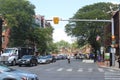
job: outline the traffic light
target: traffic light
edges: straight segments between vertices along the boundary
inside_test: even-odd
[[[113,34],[111,38],[112,38],[112,42],[113,41],[115,40],[115,36]]]
[[[114,45],[116,43],[115,36],[113,35],[111,36],[112,40],[112,45]]]
[[[53,20],[54,24],[58,24],[59,22],[59,17],[53,17]]]

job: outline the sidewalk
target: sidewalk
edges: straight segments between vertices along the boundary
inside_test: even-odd
[[[105,61],[103,62],[96,62],[99,67],[109,68],[113,69],[120,70],[119,66],[117,61],[115,61],[115,65],[114,66],[110,66],[109,61]]]

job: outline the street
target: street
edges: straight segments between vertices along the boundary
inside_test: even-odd
[[[67,63],[67,60],[59,60],[54,63],[46,64],[41,64],[37,66],[32,67],[28,67],[24,66],[23,67],[15,66],[9,66],[16,69],[20,69],[26,71],[28,71],[34,73],[38,75],[40,80],[120,80],[120,71],[118,70],[111,69],[107,68],[103,68],[97,67],[99,66],[95,63],[84,63],[80,60],[78,60],[72,59],[70,64]]]

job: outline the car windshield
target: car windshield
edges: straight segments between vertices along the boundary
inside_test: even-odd
[[[41,59],[42,57],[43,56],[38,56],[38,59]]]
[[[24,59],[29,59],[33,56],[31,55],[25,55],[21,58]]]
[[[14,53],[15,51],[15,49],[6,49],[2,52],[5,53]]]
[[[43,56],[39,59],[46,59],[47,57],[48,56]]]

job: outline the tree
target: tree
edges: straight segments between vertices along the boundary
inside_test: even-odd
[[[31,4],[28,0],[0,0],[0,13],[3,14],[4,17],[7,22],[7,27],[11,29],[10,40],[9,48],[10,47],[19,47],[17,46],[22,47],[22,46],[25,47],[31,47],[35,49],[36,46],[38,50],[38,51],[43,54],[49,52],[51,50],[50,47],[52,44],[52,38],[53,28],[50,26],[49,26],[46,28],[40,28],[35,22],[35,20],[33,16],[35,15],[35,10],[34,12],[35,6]]]
[[[38,49],[38,50],[41,54],[45,54],[50,52],[52,43],[53,38],[52,40],[52,38],[53,28],[51,27],[45,28],[41,28],[37,27],[33,29],[32,36],[29,36],[30,41],[31,39],[31,44],[36,44],[36,46]],[[32,43],[33,42],[35,43]]]
[[[0,12],[4,17],[7,22],[8,27],[7,25],[7,27],[11,28],[11,31],[10,42],[9,46],[25,46],[24,42],[25,42],[28,37],[29,32],[30,33],[32,26],[34,22],[33,15],[35,15],[34,8],[35,10],[35,6],[30,3],[29,1],[25,0],[0,0]]]
[[[70,22],[64,27],[66,27],[66,31],[68,35],[75,36],[77,39],[77,43],[78,41],[79,46],[82,46],[89,43],[95,50],[99,49],[99,48],[101,45],[101,43],[97,41],[96,40],[96,36],[98,35],[103,39],[104,39],[103,34],[103,26],[107,25],[109,23],[98,22],[94,23],[96,22]],[[117,4],[108,3],[100,2],[101,3],[96,3],[92,5],[88,5],[78,10],[76,13],[72,18],[77,19],[105,19],[110,20],[111,18],[111,14],[109,14],[107,13],[111,11],[110,6],[114,8],[112,9],[115,10],[119,7],[118,6]],[[75,24],[71,26],[72,23],[73,23]]]
[[[58,49],[63,48],[69,48],[70,46],[71,45],[67,42],[63,40],[60,40],[62,41],[56,42]]]

